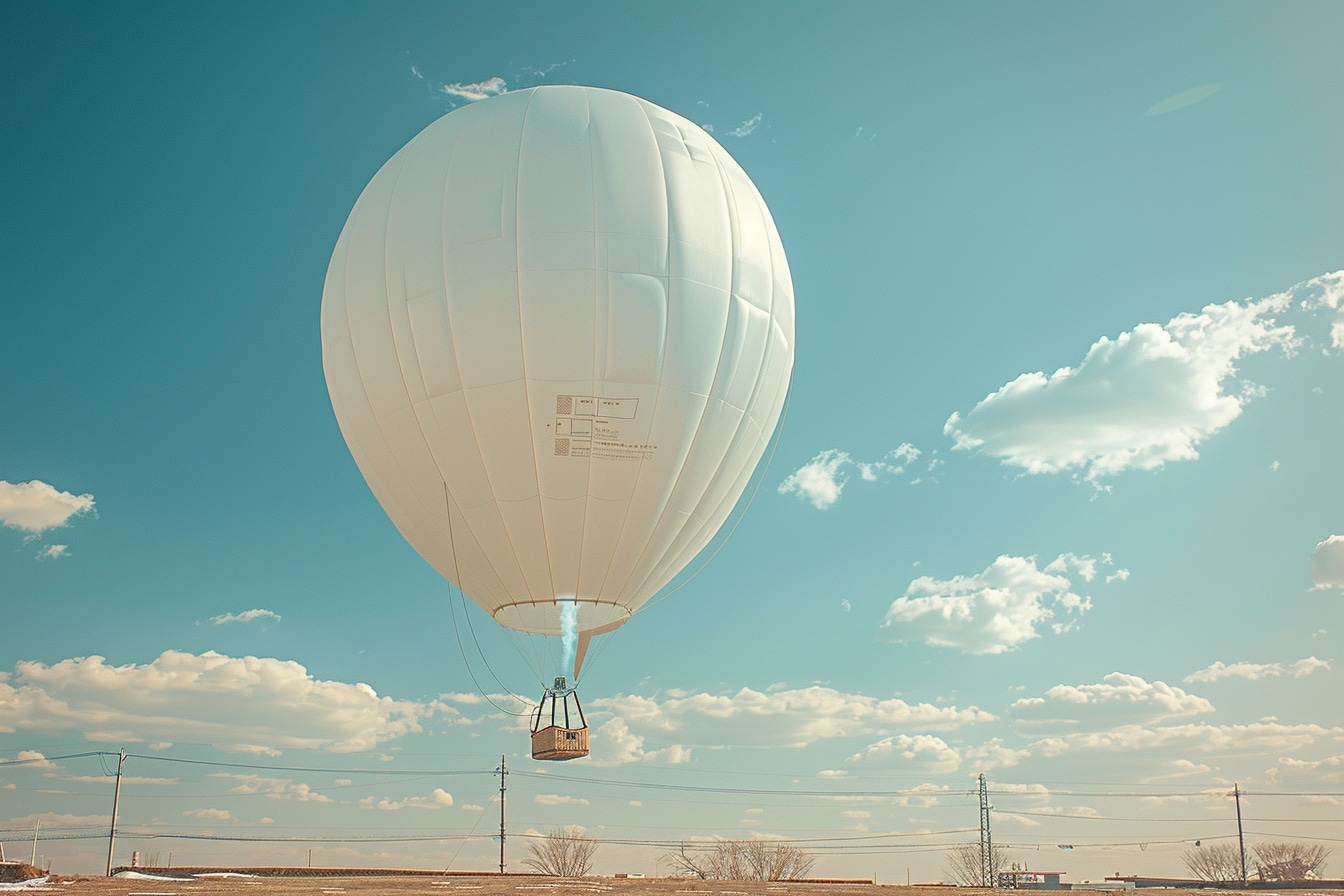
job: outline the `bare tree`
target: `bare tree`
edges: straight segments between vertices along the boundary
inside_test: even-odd
[[[764,839],[747,840],[722,840],[702,844],[682,843],[676,851],[665,856],[679,873],[706,879],[767,881],[803,879],[814,864],[814,858],[791,843]]]
[[[697,850],[686,842],[682,842],[676,851],[666,854],[665,858],[673,867],[676,873],[685,876],[694,876],[702,880],[710,878],[709,854],[701,850]]]
[[[1183,852],[1181,858],[1187,869],[1199,879],[1214,882],[1240,881],[1242,877],[1242,858],[1238,845],[1229,842],[1206,845],[1197,845]]]
[[[588,874],[592,866],[592,859],[598,845],[595,839],[584,836],[581,828],[571,826],[552,830],[539,840],[528,844],[530,856],[522,860],[523,864],[544,874],[561,877],[581,877]]]
[[[762,839],[746,840],[744,846],[747,865],[752,874],[746,879],[764,881],[795,880],[805,878],[814,863],[815,859],[793,844]]]
[[[949,850],[945,860],[945,872],[955,885],[970,887],[986,886],[988,882],[984,881],[980,843],[968,843],[956,846]],[[999,873],[1005,869],[1006,861],[1003,850],[998,845],[993,845],[991,856],[992,880],[997,880]]]
[[[1276,841],[1255,844],[1252,848],[1257,874],[1261,880],[1274,881],[1304,880],[1317,877],[1333,849],[1319,845],[1310,845],[1292,842]]]

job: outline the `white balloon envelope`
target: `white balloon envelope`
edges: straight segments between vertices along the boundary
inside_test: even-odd
[[[742,169],[704,130],[672,112],[625,93],[578,86],[545,86],[501,95],[451,112],[427,127],[389,160],[365,188],[342,230],[326,276],[321,315],[324,372],[339,427],[370,488],[409,544],[504,627],[560,635],[562,603],[574,601],[581,640],[620,625],[665,585],[710,541],[740,498],[777,425],[788,389],[794,354],[794,294],[782,244],[765,203]]]

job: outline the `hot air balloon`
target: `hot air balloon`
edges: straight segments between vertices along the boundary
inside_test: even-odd
[[[339,237],[327,273],[320,312],[324,373],[340,430],[368,485],[403,536],[432,566],[504,627],[549,636],[576,635],[573,672],[576,683],[591,638],[620,627],[707,545],[733,509],[770,441],[786,399],[795,354],[792,282],[780,239],[763,199],[741,168],[707,132],[681,116],[629,94],[587,86],[545,86],[500,95],[450,112],[419,133],[381,168],[359,197]],[[587,753],[587,724],[550,723],[554,710],[578,699],[559,677],[534,715],[534,736],[554,727],[559,758]]]

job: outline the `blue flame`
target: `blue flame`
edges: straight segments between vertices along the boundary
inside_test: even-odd
[[[562,669],[568,674],[572,671],[577,644],[578,632],[578,606],[576,601],[572,598],[558,601],[563,654],[562,659]]]

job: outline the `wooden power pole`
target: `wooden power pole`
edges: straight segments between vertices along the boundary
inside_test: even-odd
[[[112,874],[113,860],[119,801],[120,788],[122,777],[122,768],[126,755],[124,749],[119,752],[119,756],[114,791],[114,796],[109,837],[109,844],[106,873],[109,878]]]
[[[506,838],[505,815],[506,778],[507,772],[505,756],[501,754],[501,762],[497,772],[500,777],[500,818],[499,841],[500,845],[499,860],[499,874],[504,875],[506,866],[505,859],[505,842]]]
[[[1247,885],[1246,852],[1245,850],[1240,803],[1239,785],[1234,781],[1234,796],[1236,807],[1238,830],[1239,852],[1242,887]]]

